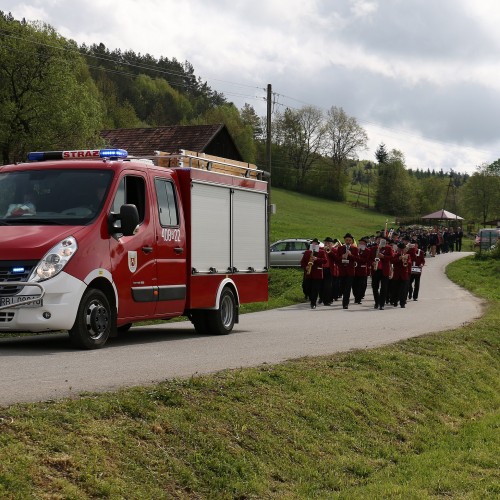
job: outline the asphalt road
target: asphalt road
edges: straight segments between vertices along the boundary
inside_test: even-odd
[[[351,304],[347,311],[336,301],[332,307],[319,306],[312,311],[307,303],[270,311],[242,315],[239,322],[229,336],[201,336],[196,334],[190,322],[180,322],[149,327],[134,327],[127,335],[110,340],[104,349],[89,351],[74,350],[66,334],[58,334],[0,339],[0,407],[15,403],[41,401],[77,396],[84,392],[112,391],[118,388],[155,383],[166,379],[210,373],[229,368],[256,366],[265,363],[277,363],[298,357],[322,355],[354,349],[372,348],[407,338],[458,327],[479,317],[482,312],[482,302],[446,278],[444,270],[448,263],[467,254],[463,253],[450,253],[427,259],[421,280],[419,301],[410,301],[405,309],[389,306],[383,311],[373,309],[373,297],[369,287],[362,305]]]

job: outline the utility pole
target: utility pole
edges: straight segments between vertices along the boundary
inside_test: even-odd
[[[266,149],[267,169],[270,175],[271,173],[271,125],[272,103],[272,87],[270,83],[267,86],[267,138]]]
[[[271,141],[272,137],[271,130],[272,99],[272,88],[271,84],[267,84],[267,116],[266,127],[267,131],[266,138],[266,158],[267,162],[268,182],[268,211],[267,222],[268,256],[268,263],[269,261],[270,243],[271,209]]]
[[[450,174],[450,178],[448,186],[444,204],[443,206],[443,210],[446,209],[449,193],[451,188],[453,199],[453,209],[455,213],[456,214],[457,210],[456,201],[456,187],[454,183],[454,178],[453,174],[454,174],[453,170],[451,170],[449,176]],[[457,227],[458,225],[458,220],[457,215],[455,215],[455,217],[454,226]]]

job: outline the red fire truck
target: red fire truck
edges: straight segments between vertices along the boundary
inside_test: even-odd
[[[227,334],[239,320],[239,304],[268,300],[267,183],[255,166],[200,154],[183,152],[146,159],[132,158],[122,149],[29,153],[27,163],[0,166],[0,332],[38,332],[67,330],[73,343],[80,348],[92,349],[102,347],[109,337],[139,321],[187,316],[200,334]]]

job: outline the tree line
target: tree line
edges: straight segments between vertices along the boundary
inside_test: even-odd
[[[137,54],[132,51],[109,50],[102,43],[78,47],[76,43],[61,36],[49,25],[39,22],[18,21],[11,15],[0,11],[0,145],[1,162],[5,164],[25,159],[28,150],[81,148],[101,145],[99,134],[103,129],[195,124],[226,123],[242,155],[250,161],[255,161],[256,151],[253,128],[244,120],[254,120],[249,109],[239,110],[220,93],[213,90],[196,75],[191,63]]]
[[[61,36],[49,25],[39,22],[19,21],[0,11],[0,151],[2,164],[25,160],[27,151],[94,147],[102,144],[99,134],[102,129],[177,125],[225,123],[245,160],[266,168],[266,122],[248,103],[239,109],[195,75],[193,66],[187,61],[137,54],[132,51],[109,50],[102,43],[81,46]],[[369,208],[400,216],[414,217],[443,208],[482,222],[500,216],[500,159],[490,165],[481,165],[473,175],[407,169],[403,152],[380,145],[372,160],[358,158],[367,148],[368,135],[354,117],[348,116],[342,107],[333,106],[325,112],[313,106],[274,112],[272,123],[272,185],[344,202],[353,192],[368,193]]]

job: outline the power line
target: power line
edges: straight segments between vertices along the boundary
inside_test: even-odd
[[[27,37],[16,36],[5,30],[0,30],[1,35],[8,37],[21,40],[25,42],[71,53],[80,55],[80,56],[112,63],[117,65],[140,69],[164,75],[182,78],[184,80],[191,78],[195,79],[194,75],[189,75],[185,73],[168,70],[145,64],[136,64],[113,57],[109,57],[83,52],[79,50],[40,42],[31,38]],[[86,63],[89,68],[113,74],[134,77],[138,75],[122,70],[107,68]],[[259,96],[226,90],[223,91],[223,96],[236,97],[252,100],[266,100],[265,96]],[[194,87],[191,82],[176,82],[166,78],[170,86],[188,90]],[[218,79],[209,78],[212,80],[230,84],[245,88],[251,88],[257,90],[263,90],[259,87]],[[214,88],[210,90],[217,92]]]
[[[422,142],[422,141],[434,143],[438,145],[447,147],[451,146],[476,153],[482,153],[495,156],[495,152],[494,150],[490,150],[469,146],[461,145],[456,143],[443,141],[435,138],[424,137],[413,132],[400,128],[396,129],[393,127],[388,126],[368,120],[356,118],[357,122],[382,129],[385,135],[391,132],[395,134],[393,137],[400,140],[405,140],[400,136],[404,136],[417,142]],[[284,98],[292,100],[308,106],[319,107],[315,105],[283,94],[277,94]],[[292,106],[287,106],[281,103],[278,105],[296,110],[299,109]],[[500,153],[496,153],[498,156]]]
[[[76,49],[43,43],[28,37],[24,37],[13,34],[7,30],[1,28],[0,33],[4,36],[25,41],[26,42],[59,50],[78,54],[86,57],[153,72],[158,74],[181,78],[185,80],[191,78],[195,78],[194,75],[189,75],[184,72],[179,72],[160,68],[145,64],[136,64],[123,60],[123,54],[121,60],[114,57],[108,57],[94,54],[82,53],[77,47]],[[447,142],[432,138],[423,137],[412,132],[399,128],[398,129],[377,123],[364,119],[357,119],[358,122],[383,129],[384,133],[392,132],[395,134],[394,138],[401,140],[401,136],[418,142],[425,141],[437,144],[441,146],[453,146],[458,148],[476,153],[481,153],[493,155],[493,150],[488,150],[467,146],[463,146],[455,143]],[[280,98],[287,99],[304,105],[318,107],[310,103],[278,92],[273,92],[272,113],[276,113],[276,107],[282,107],[296,110],[300,109],[293,106],[289,106],[279,101]],[[260,101],[266,101],[266,97],[253,95],[226,90],[221,94],[229,96]],[[206,80],[215,81],[245,88],[250,88],[261,91],[266,90],[257,86],[214,78],[209,78]],[[135,74],[120,70],[112,69],[89,65],[89,68],[102,70],[101,71],[128,76],[136,76]],[[186,82],[180,83],[167,80],[172,87],[187,89],[193,88],[191,84]],[[123,53],[126,57],[127,52]]]

